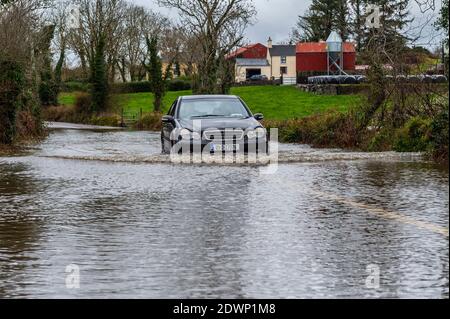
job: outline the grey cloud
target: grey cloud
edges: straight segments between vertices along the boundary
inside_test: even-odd
[[[255,24],[249,27],[246,33],[246,42],[257,42],[266,43],[268,37],[271,36],[275,43],[287,40],[291,30],[297,21],[297,17],[305,12],[313,0],[254,0],[257,11],[257,15]],[[422,31],[416,43],[433,46],[438,44],[441,38],[434,29],[430,23],[425,29],[419,28],[416,29]],[[436,1],[437,7],[435,12],[429,12],[426,14],[422,14],[416,2],[412,1],[410,8],[411,13],[415,18],[415,26],[419,26],[429,20],[429,15],[436,15],[440,7],[440,1]],[[176,10],[169,10],[165,8],[160,8],[154,0],[128,0],[130,1],[150,8],[163,13],[174,19],[178,18]]]

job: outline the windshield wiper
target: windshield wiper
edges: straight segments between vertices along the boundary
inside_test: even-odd
[[[190,118],[201,118],[216,117],[227,117],[224,115],[203,115],[201,116],[193,116]]]

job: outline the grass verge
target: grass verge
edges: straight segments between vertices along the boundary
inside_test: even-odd
[[[263,113],[267,119],[276,120],[285,120],[298,118],[321,113],[331,110],[342,112],[347,110],[360,102],[360,96],[353,95],[331,96],[315,95],[311,93],[300,91],[296,87],[286,86],[256,86],[252,87],[240,87],[232,88],[231,94],[241,97],[254,113]],[[132,94],[122,94],[114,95],[111,100],[114,113],[121,114],[122,108],[125,114],[139,114],[142,108],[143,113],[148,113],[153,111],[153,93],[134,93]],[[173,102],[180,96],[191,95],[192,91],[180,91],[178,92],[168,92],[163,101],[163,113],[165,113]],[[59,98],[59,104],[67,106],[71,106],[75,104],[75,93],[62,93]]]

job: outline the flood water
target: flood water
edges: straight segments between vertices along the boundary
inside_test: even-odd
[[[24,156],[0,158],[0,297],[27,298],[292,298],[449,298],[449,244],[448,240],[449,202],[449,170],[417,159],[364,155],[351,160],[332,155],[343,153],[336,150],[316,150],[300,145],[281,145],[282,158],[288,154],[301,154],[296,163],[280,163],[276,174],[262,174],[260,168],[252,166],[178,165],[163,162],[151,163],[141,160],[157,155],[160,150],[158,134],[146,132],[108,132],[56,130],[40,145]],[[80,272],[80,287],[76,290],[66,286],[67,265],[76,265]],[[371,269],[379,269],[379,288],[366,284]]]

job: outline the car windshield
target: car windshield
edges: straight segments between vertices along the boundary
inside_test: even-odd
[[[244,118],[248,118],[250,115],[240,100],[236,99],[201,99],[197,100],[186,100],[182,101],[179,112],[179,118],[182,119],[206,118],[211,117],[221,117]]]

